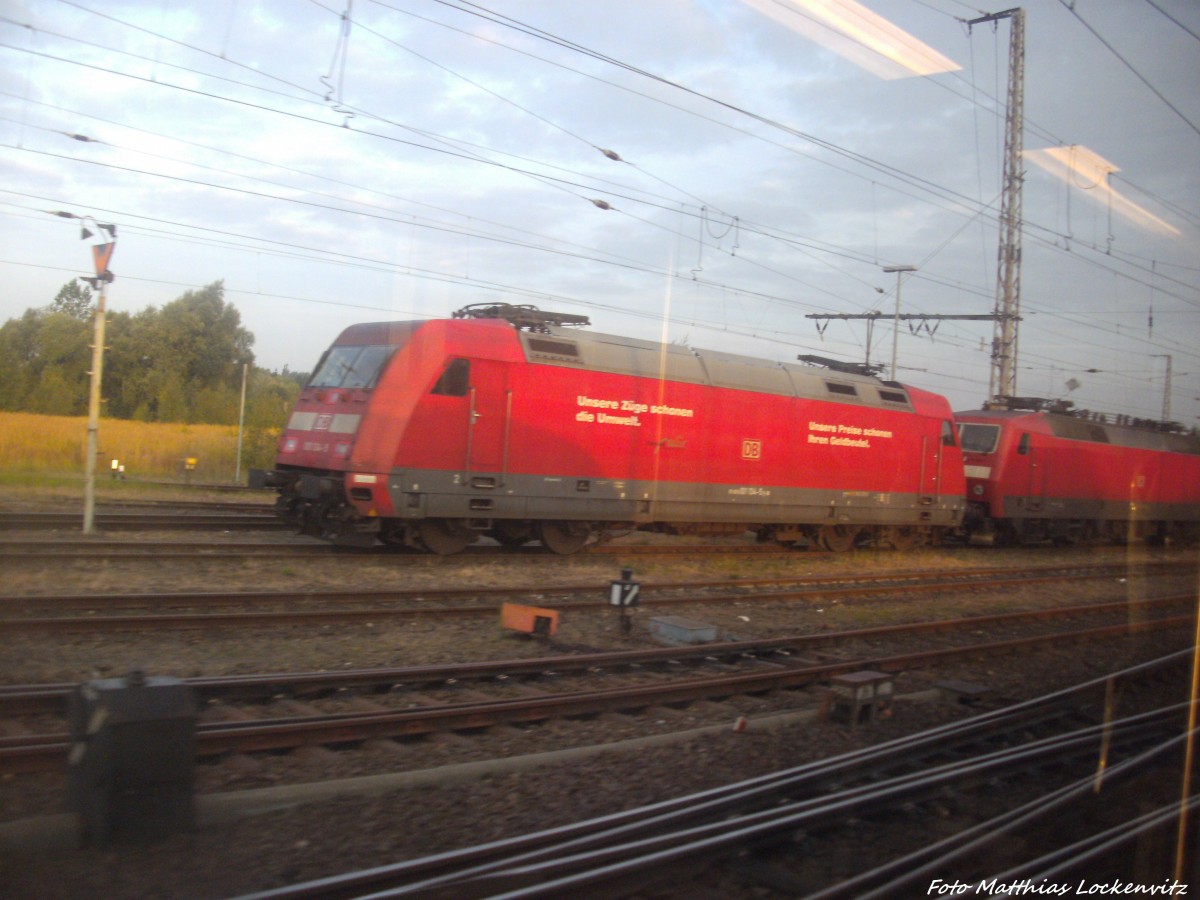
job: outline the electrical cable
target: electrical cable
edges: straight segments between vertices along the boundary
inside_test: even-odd
[[[1200,128],[1172,103],[1144,76],[1127,60],[1121,55],[1111,43],[1102,36],[1080,15],[1073,2],[1066,0],[1059,0],[1060,4],[1072,14],[1084,27],[1146,87],[1166,106],[1180,118],[1191,130],[1200,136]]]
[[[72,3],[68,5],[72,5],[82,9],[83,7],[79,7],[79,5],[77,4]],[[855,260],[857,261],[865,261],[869,262],[869,260],[867,260],[864,258],[860,259]],[[822,252],[829,252],[823,248],[822,247]],[[218,76],[207,76],[206,74],[206,77],[220,77]],[[220,99],[228,99],[226,98],[217,98]],[[451,5],[449,4],[442,4],[445,5]],[[291,99],[297,99],[295,98],[288,98]],[[976,213],[977,216],[980,213]],[[724,288],[727,286],[721,286]],[[783,274],[781,273],[775,273],[778,274]],[[208,52],[206,51],[201,51],[204,52]],[[133,171],[137,171],[135,170],[130,170]],[[1189,301],[1184,301],[1187,302],[1191,302]],[[401,126],[399,127],[403,127],[405,126]],[[595,146],[594,144],[591,146]],[[424,149],[428,149],[430,148],[426,148]],[[771,270],[769,271],[773,271],[775,270]],[[285,96],[287,95],[282,95]],[[329,123],[324,123],[327,124]],[[84,160],[79,160],[82,161]],[[195,49],[194,47],[193,49]],[[261,74],[260,72],[259,74]],[[202,91],[201,93],[203,93]],[[378,136],[377,134],[376,136]],[[389,139],[391,139],[390,137]],[[247,177],[249,177],[248,175]],[[651,177],[653,177],[652,175]],[[848,258],[850,258],[849,256]],[[735,288],[734,290],[736,290]]]

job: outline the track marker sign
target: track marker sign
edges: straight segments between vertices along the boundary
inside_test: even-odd
[[[92,246],[94,265],[97,276],[102,276],[106,273],[115,246],[115,242],[107,242],[109,243],[97,244]]]
[[[638,596],[640,592],[641,583],[633,580],[633,573],[631,569],[622,569],[620,580],[611,581],[610,596],[610,605],[618,609],[620,617],[620,630],[623,636],[628,637],[631,631],[631,622],[628,611],[630,607],[638,605]]]

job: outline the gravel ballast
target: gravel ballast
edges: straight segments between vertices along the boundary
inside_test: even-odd
[[[929,688],[939,679],[957,678],[986,684],[995,704],[1030,697],[1157,655],[1165,648],[1157,638],[1041,649],[1019,657],[981,658],[929,672],[900,673],[891,716],[857,729],[816,715],[821,693],[798,694],[791,717],[762,713],[760,726],[736,733],[737,704],[654,713],[494,729],[486,735],[451,735],[410,742],[384,742],[345,753],[325,751],[229,761],[200,768],[201,816],[195,832],[165,836],[155,843],[106,849],[49,847],[19,833],[35,817],[66,813],[62,779],[55,776],[8,778],[0,786],[5,851],[0,858],[0,884],[13,897],[219,898],[425,855],[632,807],[825,757],[968,715],[970,710],[934,700]],[[1058,553],[988,552],[928,549],[905,555],[857,551],[842,558],[739,560],[723,556],[652,562],[591,559],[406,566],[404,559],[356,564],[345,560],[146,563],[114,560],[15,562],[6,573],[5,594],[211,590],[343,589],[580,584],[614,579],[620,565],[635,565],[639,579],[743,578],[914,568],[1047,565]],[[497,622],[379,622],[352,626],[198,630],[152,634],[95,633],[53,640],[30,634],[0,653],[0,676],[6,684],[121,676],[134,668],[173,677],[389,666],[544,655],[545,645],[502,631]],[[688,611],[730,634],[746,638],[821,631],[1097,599],[1141,599],[1152,587],[1147,580],[1133,576],[1100,586],[891,596],[824,604],[748,602]],[[565,617],[555,646],[594,650],[652,646],[644,625],[653,608],[641,608],[632,640],[621,639],[614,614],[602,609]],[[250,793],[222,801],[232,793],[343,780],[349,795],[314,800],[302,790],[263,810]],[[371,776],[423,772],[415,783],[394,785]],[[1105,550],[1090,561],[1112,561],[1115,551]],[[1144,550],[1129,548],[1128,559],[1142,558]],[[579,755],[566,751],[608,745]],[[521,761],[488,766],[496,758]]]

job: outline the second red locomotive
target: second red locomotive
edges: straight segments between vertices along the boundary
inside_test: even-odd
[[[1132,421],[1094,413],[1073,412],[1063,403],[1012,399],[1002,408],[956,413],[966,467],[968,510],[964,526],[968,534],[1001,544],[1049,540],[1062,544],[1091,539],[1117,540],[1144,539],[1153,542],[1194,542],[1200,533],[1200,438],[1175,426],[1158,422]]]
[[[964,469],[949,404],[939,395],[851,371],[783,363],[575,330],[584,320],[498,305],[464,310],[451,319],[355,325],[344,331],[321,359],[282,436],[274,470],[253,474],[254,483],[278,487],[283,510],[334,541],[363,545],[377,540],[442,553],[458,552],[482,534],[508,545],[537,540],[554,552],[568,553],[619,529],[638,528],[708,534],[757,532],[760,539],[845,550],[864,538],[903,548],[958,527],[965,509]]]

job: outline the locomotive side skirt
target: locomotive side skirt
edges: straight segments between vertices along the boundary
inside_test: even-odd
[[[1200,503],[1159,503],[1104,500],[1093,498],[1062,498],[1038,496],[1006,495],[1003,499],[1007,517],[1014,519],[1039,519],[1126,520],[1196,522],[1200,520]]]
[[[391,503],[400,518],[419,519],[430,517],[459,518],[554,519],[638,523],[664,522],[681,523],[807,524],[854,524],[955,526],[960,516],[957,503],[922,505],[920,495],[778,487],[718,485],[613,480],[565,476],[509,475],[501,481],[499,475],[478,474],[465,484],[460,474],[434,470],[396,472],[387,480]]]

